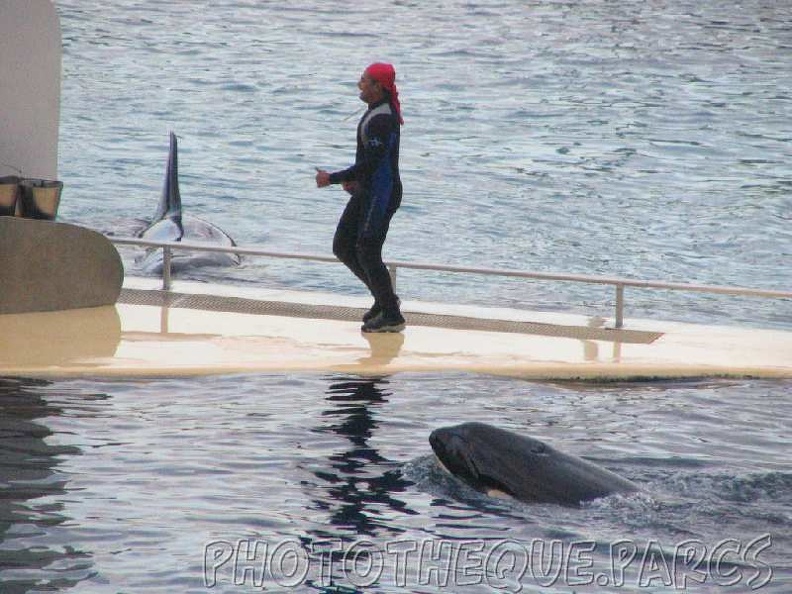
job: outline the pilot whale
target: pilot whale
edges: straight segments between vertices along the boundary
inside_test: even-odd
[[[220,246],[236,246],[235,242],[228,234],[212,223],[183,213],[179,188],[178,169],[177,138],[171,131],[169,153],[163,190],[157,210],[150,225],[138,233],[138,237],[155,241],[180,241],[212,244]],[[171,270],[175,272],[189,267],[208,266],[234,266],[240,263],[239,255],[232,253],[192,252],[185,250],[172,250]],[[153,274],[162,272],[163,262],[163,253],[161,249],[151,248],[137,261],[144,272]]]
[[[563,453],[538,440],[479,422],[470,422],[455,426],[439,428],[433,431],[429,438],[432,449],[447,471],[481,492],[499,491],[525,502],[554,503],[569,506],[576,506],[583,502],[617,493],[629,493],[639,490],[636,485],[612,472],[576,456]]]

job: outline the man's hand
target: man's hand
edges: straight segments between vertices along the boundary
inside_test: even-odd
[[[316,181],[317,187],[320,188],[326,187],[330,185],[330,173],[324,170],[317,168],[317,172],[315,177]]]

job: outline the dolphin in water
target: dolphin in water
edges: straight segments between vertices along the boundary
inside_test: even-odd
[[[157,241],[181,241],[212,244],[220,246],[236,246],[235,242],[229,235],[213,224],[197,217],[183,214],[179,188],[178,171],[177,138],[171,131],[169,153],[164,186],[158,208],[151,224],[137,235],[142,238]],[[171,271],[176,271],[190,267],[207,266],[234,266],[240,263],[239,255],[231,253],[191,252],[184,250],[172,250]],[[144,272],[154,274],[161,273],[163,266],[163,251],[157,247],[146,251],[145,255],[137,261]]]
[[[569,506],[576,506],[583,502],[617,493],[629,493],[637,491],[638,487],[628,480],[581,458],[561,452],[538,440],[478,422],[472,422],[450,427],[438,428],[431,433],[429,440],[432,448],[446,470],[479,491],[490,493],[494,491],[504,493],[525,502],[554,503]]]

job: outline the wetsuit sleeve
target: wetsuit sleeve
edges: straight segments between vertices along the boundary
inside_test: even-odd
[[[356,172],[356,165],[354,165],[347,169],[341,171],[335,172],[330,174],[330,184],[337,184],[348,181],[352,181],[357,179]]]
[[[344,170],[332,173],[330,177],[331,183],[338,183],[356,180],[369,179],[380,163],[388,155],[388,145],[393,126],[392,118],[384,114],[373,117],[367,128],[367,142],[363,144],[357,154],[355,164]]]

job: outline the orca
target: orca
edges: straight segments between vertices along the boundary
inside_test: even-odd
[[[163,190],[157,210],[151,224],[139,233],[138,237],[155,241],[182,241],[196,243],[214,244],[220,246],[236,246],[234,240],[225,232],[215,225],[200,218],[184,214],[179,190],[177,140],[175,133],[171,132],[169,153]],[[240,264],[240,255],[232,253],[192,252],[185,250],[172,250],[171,269],[174,272],[188,268],[204,266],[235,266]],[[159,248],[150,248],[137,262],[143,272],[150,274],[158,274],[162,272],[163,264],[163,250]]]
[[[640,490],[636,485],[612,472],[576,456],[563,453],[538,440],[479,422],[471,422],[449,427],[437,428],[428,438],[435,454],[446,470],[477,490],[490,494],[504,493],[523,502],[552,503],[568,506],[578,506],[584,502],[617,493],[630,493]]]

